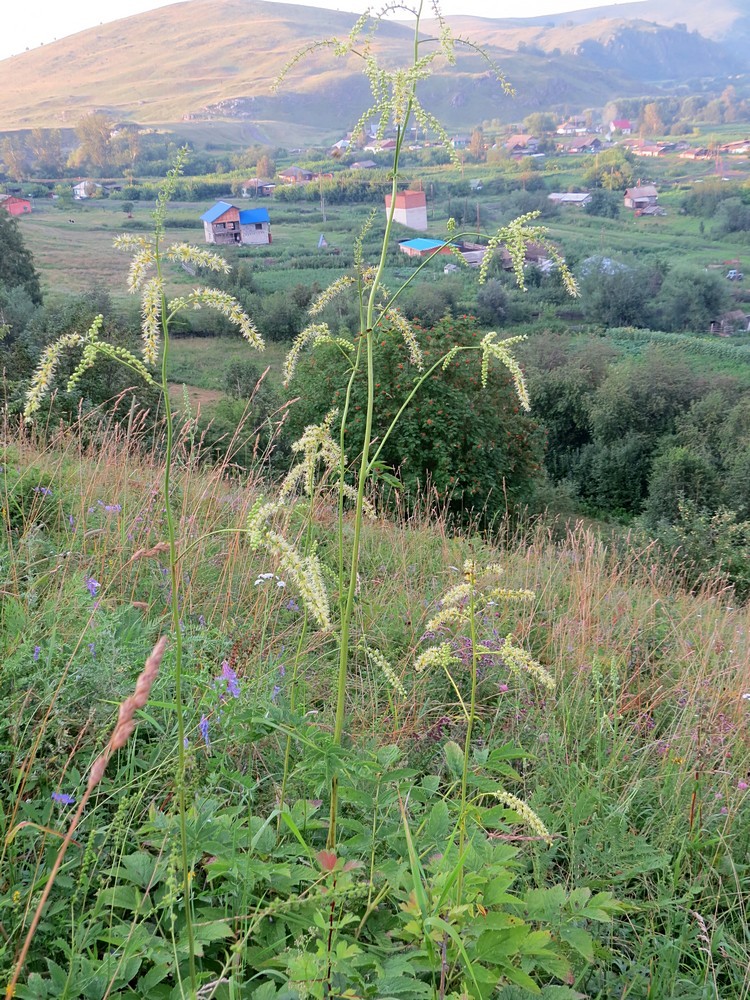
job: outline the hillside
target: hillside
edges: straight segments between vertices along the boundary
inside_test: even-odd
[[[331,135],[354,123],[368,98],[359,73],[361,62],[355,57],[333,64],[327,51],[309,59],[294,75],[281,95],[272,94],[271,83],[291,54],[312,40],[348,33],[355,15],[260,0],[190,0],[105,24],[0,62],[0,131],[38,126],[68,127],[92,109],[104,109],[116,119],[149,124],[177,123],[186,120],[237,119],[254,125],[258,137],[277,135],[281,123],[288,137],[309,127]],[[448,19],[457,34],[483,42],[503,67],[519,96],[512,101],[502,95],[475,58],[460,59],[457,71],[435,77],[424,102],[452,128],[489,118],[517,119],[531,111],[553,106],[561,110],[602,104],[613,97],[652,93],[695,77],[697,66],[703,78],[743,72],[748,60],[736,51],[746,10],[737,2],[724,1],[709,19],[698,3],[680,7],[680,27],[667,3],[662,27],[651,22],[656,7],[650,0],[548,19],[502,20],[457,17]],[[379,47],[395,59],[405,51],[412,35],[406,22],[389,21],[378,32]],[[731,55],[724,41],[731,36],[734,48]],[[710,37],[692,31],[695,24]]]

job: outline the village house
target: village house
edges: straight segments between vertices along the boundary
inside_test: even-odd
[[[585,119],[577,117],[572,117],[562,124],[556,129],[556,134],[566,136],[583,135],[588,131]]]
[[[0,194],[0,208],[4,209],[14,216],[18,216],[31,213],[32,209],[31,200],[8,194]]]
[[[450,246],[445,243],[445,241],[421,237],[412,239],[399,241],[399,248],[401,252],[411,257],[430,257],[433,253],[448,254],[452,252]]]
[[[205,242],[220,245],[257,245],[270,244],[272,240],[269,215],[266,208],[240,209],[224,201],[220,201],[200,217],[204,227]]]
[[[637,156],[652,158],[656,158],[675,151],[675,143],[641,143],[632,147],[632,152]]]
[[[609,130],[610,134],[617,132],[621,133],[623,135],[630,135],[632,132],[632,124],[630,120],[624,119],[617,119],[609,121]]]
[[[739,155],[748,153],[750,150],[750,140],[746,139],[722,144],[719,148],[719,152],[731,155]]]
[[[548,195],[548,200],[558,205],[569,205],[581,208],[591,201],[591,194],[587,192],[565,192],[561,193],[553,192]]]
[[[626,189],[624,196],[624,207],[636,210],[642,210],[656,205],[658,200],[658,193],[656,187],[652,185],[645,185]]]
[[[678,154],[680,158],[694,160],[708,158],[711,154],[707,147],[700,147],[698,148],[687,148]]]
[[[272,195],[276,185],[272,183],[264,181],[258,178],[250,178],[242,183],[241,188],[241,195],[243,198],[268,197]]]
[[[741,333],[745,333],[750,331],[750,315],[741,310],[733,310],[723,314],[717,319],[711,321],[710,326],[710,333],[723,337],[729,337]]]
[[[395,200],[393,219],[400,224],[419,231],[426,231],[428,227],[427,219],[426,196],[424,191],[416,191],[408,190],[397,193]],[[385,195],[385,202],[386,214],[390,211],[392,199],[390,195]]]
[[[311,182],[314,178],[313,172],[294,165],[278,173],[278,177],[286,184],[302,184]]]
[[[89,198],[96,197],[98,193],[102,190],[102,184],[89,180],[83,180],[74,185],[72,189],[74,200],[83,200]]]
[[[366,159],[368,160],[356,161],[351,164],[351,170],[369,170],[377,168],[377,163],[370,159]]]
[[[579,138],[574,140],[565,147],[567,152],[573,154],[583,154],[599,152],[603,149],[603,144],[600,139],[596,137],[590,138]]]
[[[503,147],[512,154],[532,154],[537,152],[539,140],[531,134],[513,134],[503,143]]]

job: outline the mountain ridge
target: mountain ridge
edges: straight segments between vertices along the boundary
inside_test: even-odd
[[[252,107],[261,133],[264,122],[282,124],[290,130],[313,127],[325,135],[351,127],[368,101],[360,63],[353,55],[332,64],[329,52],[311,56],[288,80],[288,89],[274,96],[270,85],[292,53],[320,37],[346,35],[356,19],[354,14],[262,0],[188,0],[92,28],[0,62],[0,131],[35,127],[69,127],[91,110],[104,110],[117,120],[153,125],[215,117],[230,119],[232,106]],[[743,31],[750,41],[750,0],[716,0],[711,18],[698,0],[679,4],[682,20],[675,20],[678,5],[670,0],[642,0],[547,18],[495,19],[460,16],[445,18],[456,33],[478,39],[501,64],[520,97],[512,103],[487,83],[486,66],[461,54],[456,68],[432,78],[426,103],[450,128],[492,118],[519,119],[534,109],[601,106],[612,98],[662,92],[695,76],[720,77],[750,71],[750,61],[744,54]],[[391,20],[382,23],[376,37],[386,58],[407,57],[413,31],[408,22]],[[658,7],[670,25],[647,20]],[[636,21],[621,15],[633,9],[640,15]],[[699,24],[715,38],[698,32],[692,25]],[[729,33],[733,44],[721,42]]]

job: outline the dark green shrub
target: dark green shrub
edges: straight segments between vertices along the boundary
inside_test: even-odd
[[[482,512],[489,517],[505,510],[506,506],[522,502],[531,494],[542,456],[542,441],[537,422],[521,412],[510,378],[499,367],[491,372],[487,389],[481,387],[479,354],[461,353],[445,372],[439,372],[422,387],[380,455],[384,465],[397,472],[411,497],[428,486],[457,514]],[[343,407],[348,376],[341,363],[341,354],[335,347],[323,346],[303,360],[290,390],[301,398],[290,411],[289,434],[297,437],[306,425],[320,421],[332,406]],[[377,346],[376,381],[378,424],[373,430],[376,437],[383,435],[411,389],[417,372],[410,363],[401,337],[389,332]],[[479,343],[480,335],[474,317],[464,316],[455,320],[443,319],[428,331],[419,331],[428,369],[455,344]],[[346,446],[350,460],[356,456],[363,436],[364,384],[355,380]]]

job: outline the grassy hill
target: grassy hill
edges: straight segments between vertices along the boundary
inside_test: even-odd
[[[254,138],[277,138],[281,123],[286,140],[311,128],[332,135],[355,123],[368,98],[356,56],[332,64],[329,51],[316,54],[303,64],[280,95],[272,94],[271,83],[292,53],[316,38],[347,35],[355,15],[258,0],[189,1],[105,24],[0,62],[0,130],[73,125],[84,113],[101,108],[117,119],[152,124],[235,119],[254,125]],[[694,76],[698,65],[703,77],[743,71],[745,59],[729,55],[719,42],[744,15],[739,6],[727,2],[717,10],[711,39],[678,28],[647,23],[651,4],[630,4],[558,19],[500,20],[456,17],[449,20],[456,33],[483,43],[501,64],[520,96],[514,100],[504,97],[475,58],[460,59],[457,73],[434,77],[424,103],[452,128],[495,117],[511,121],[539,108],[596,106],[615,96],[635,95],[659,89],[659,81],[679,82]],[[388,58],[399,59],[411,42],[409,23],[390,21],[380,26],[377,43]],[[710,24],[694,5],[679,18],[689,26]],[[638,15],[638,22],[623,19],[624,9]]]

